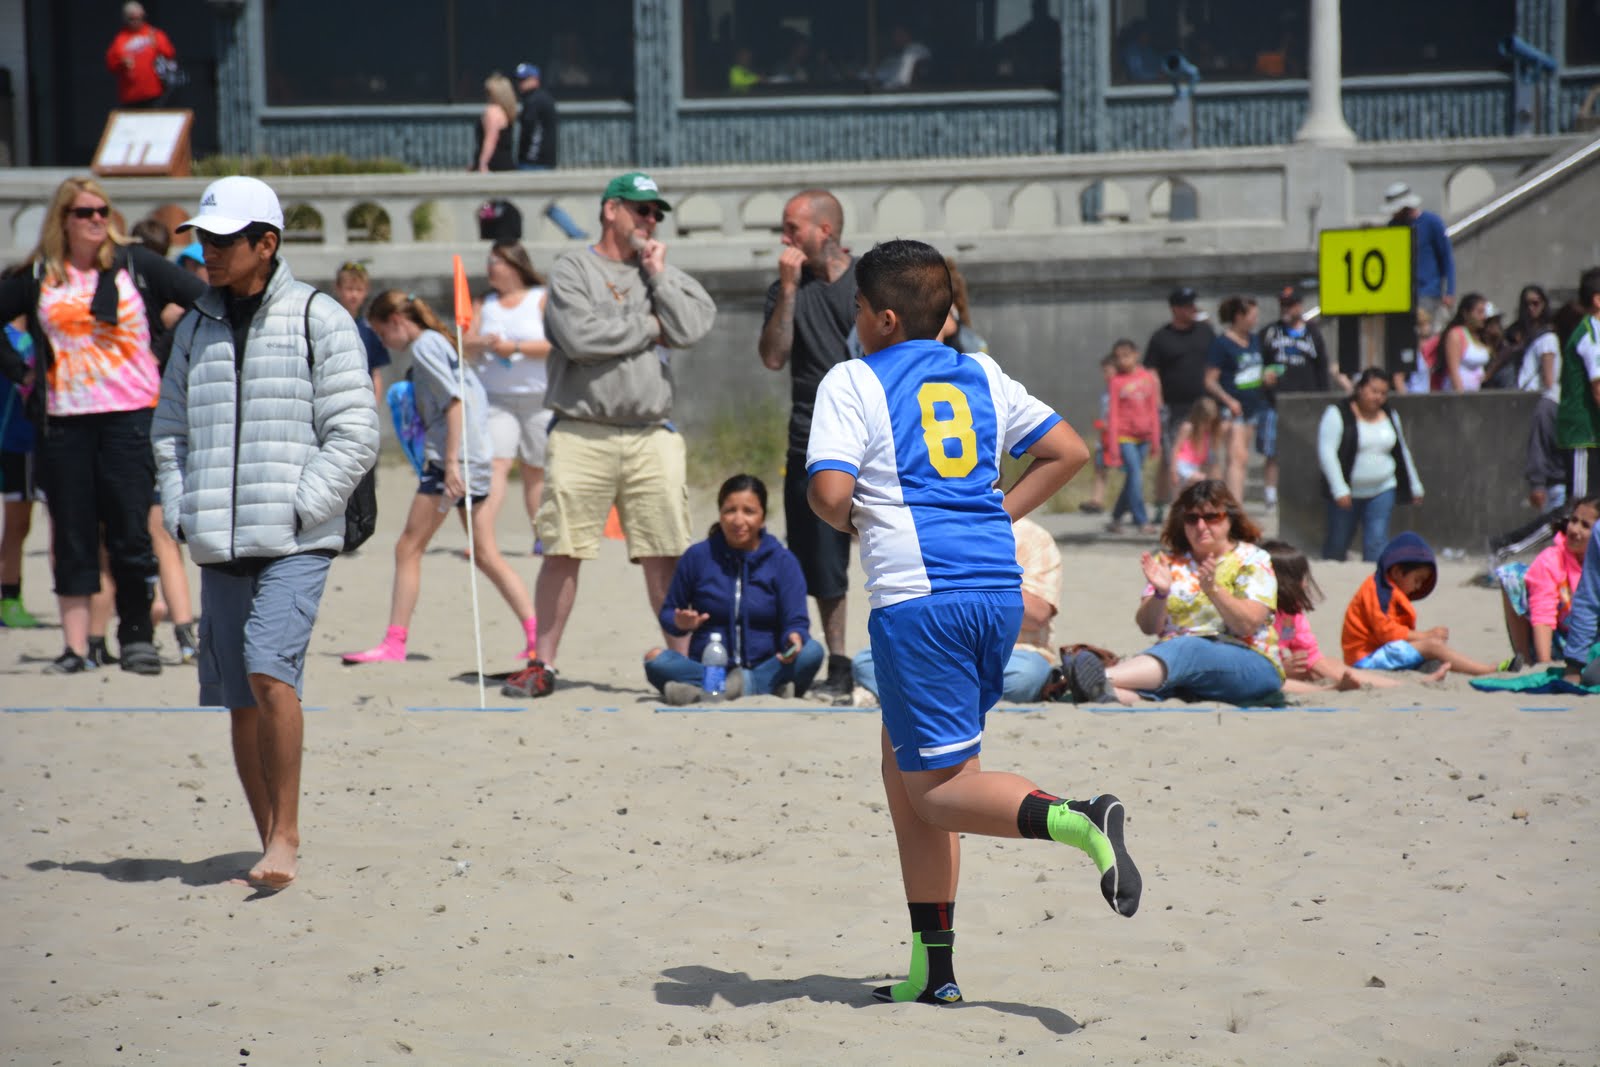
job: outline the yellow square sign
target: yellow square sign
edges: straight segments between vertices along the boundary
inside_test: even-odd
[[[1377,228],[1322,230],[1319,241],[1319,293],[1321,314],[1326,316],[1404,313],[1413,310],[1413,231],[1408,225]]]

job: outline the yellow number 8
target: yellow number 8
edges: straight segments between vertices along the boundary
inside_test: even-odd
[[[967,398],[955,385],[942,382],[929,382],[920,387],[918,398],[922,414],[923,435],[932,465],[941,476],[947,478],[963,478],[974,469],[978,460],[977,438],[973,426],[973,418]],[[939,419],[934,406],[941,402],[948,404],[951,411],[950,418]],[[959,451],[954,455],[947,454],[945,442],[950,440],[959,442]]]

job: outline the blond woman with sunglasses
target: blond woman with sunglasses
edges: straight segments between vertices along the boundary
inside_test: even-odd
[[[160,394],[161,374],[151,347],[152,324],[170,304],[189,309],[206,289],[204,283],[158,255],[131,243],[119,229],[106,191],[92,178],[72,177],[57,188],[26,270],[0,284],[0,322],[25,315],[36,355],[31,373],[8,342],[0,341],[0,371],[29,390],[28,415],[38,429],[41,481],[51,519],[54,575],[66,648],[45,670],[50,673],[77,673],[94,667],[89,657],[90,598],[100,590],[101,527],[115,584],[121,667],[136,674],[159,674],[162,666],[153,641],[149,586],[158,572],[147,523],[156,471],[150,443],[151,416]]]

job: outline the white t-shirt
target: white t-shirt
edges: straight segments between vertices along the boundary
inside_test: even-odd
[[[497,294],[490,294],[483,302],[480,312],[480,333],[488,337],[522,342],[545,340],[544,313],[545,287],[531,287],[514,308],[503,305]],[[520,352],[508,357],[499,357],[486,351],[475,361],[480,380],[489,395],[543,395],[547,386],[546,358],[530,357]]]
[[[1525,391],[1540,392],[1551,401],[1560,402],[1560,344],[1553,331],[1547,331],[1534,339],[1526,347],[1518,375],[1518,389]],[[1552,358],[1554,370],[1554,384],[1547,389],[1543,386],[1542,373],[1543,358],[1548,355]]]
[[[997,485],[1001,452],[1019,456],[1061,419],[984,354],[962,354],[934,340],[913,340],[832,367],[819,385],[806,458],[808,477],[822,470],[841,470],[856,477],[853,505],[870,603],[875,609],[934,593],[957,590],[1018,590],[1021,578],[1012,526]]]

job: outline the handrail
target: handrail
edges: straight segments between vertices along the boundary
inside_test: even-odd
[[[1600,154],[1600,137],[1597,137],[1549,167],[1515,185],[1446,227],[1447,236],[1453,239],[1559,177],[1572,168],[1584,164],[1593,156]],[[1309,320],[1320,316],[1320,304],[1306,310],[1304,317]]]

